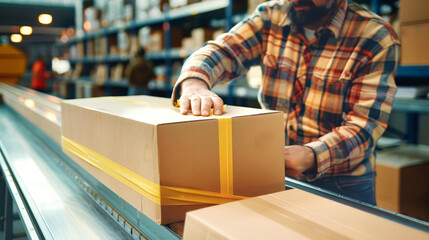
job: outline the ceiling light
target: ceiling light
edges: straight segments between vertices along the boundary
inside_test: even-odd
[[[48,14],[40,14],[38,18],[39,22],[42,24],[50,24],[52,21],[52,16]]]
[[[20,29],[20,33],[23,35],[31,35],[33,30],[32,27],[28,26],[21,26]]]
[[[10,38],[11,41],[15,43],[20,43],[22,40],[22,35],[18,34],[12,34]]]

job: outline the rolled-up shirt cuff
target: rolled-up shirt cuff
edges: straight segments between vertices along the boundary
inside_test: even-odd
[[[192,71],[188,71],[181,74],[174,87],[172,93],[172,98],[171,96],[172,101],[172,105],[175,106],[177,105],[177,101],[180,97],[181,87],[182,82],[188,79],[198,79],[205,82],[209,88],[210,90],[212,87],[212,86],[206,74],[202,73],[203,72]]]
[[[317,173],[315,174],[309,174],[305,175],[306,180],[310,182],[315,180],[321,177],[326,171],[332,167],[332,157],[331,152],[329,147],[325,142],[318,140],[304,145],[312,149],[314,153],[316,158],[317,168]]]

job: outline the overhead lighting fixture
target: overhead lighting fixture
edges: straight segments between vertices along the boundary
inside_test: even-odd
[[[31,35],[33,30],[32,27],[28,26],[21,26],[20,29],[20,33],[23,35]]]
[[[10,38],[11,42],[18,43],[20,43],[22,40],[22,35],[20,34],[12,34]]]
[[[49,14],[40,14],[38,18],[38,19],[41,24],[46,24],[44,25],[52,23],[52,16]]]

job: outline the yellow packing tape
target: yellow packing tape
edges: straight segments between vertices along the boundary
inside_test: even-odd
[[[246,198],[241,196],[229,195],[222,193],[175,187],[162,186],[155,183],[111,160],[96,152],[81,145],[66,137],[62,136],[62,142],[63,148],[75,155],[89,164],[97,168],[121,182],[155,203],[159,205],[187,205],[210,204],[220,204],[229,202]]]
[[[233,165],[232,142],[232,122],[231,118],[219,118],[218,121],[219,146],[220,173],[221,193],[229,195],[233,195]]]

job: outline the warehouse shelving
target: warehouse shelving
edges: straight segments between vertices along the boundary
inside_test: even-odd
[[[97,37],[102,37],[116,33],[121,30],[135,30],[147,26],[151,26],[156,24],[160,24],[165,22],[193,16],[201,15],[207,13],[223,10],[230,11],[229,8],[232,8],[233,0],[217,0],[215,1],[210,1],[210,3],[204,2],[195,3],[193,4],[176,9],[163,12],[162,15],[156,17],[150,18],[143,20],[133,21],[129,23],[125,23],[119,26],[112,26],[98,30],[86,33],[84,35],[71,38],[64,44],[73,44],[77,42],[96,38]]]
[[[429,66],[414,66],[400,65],[398,68],[398,69],[396,77],[399,78],[429,78]]]
[[[105,52],[109,53],[109,37],[123,31],[127,32],[135,36],[140,28],[147,27],[163,27],[165,36],[164,39],[164,50],[155,52],[151,51],[146,53],[146,58],[152,61],[165,64],[165,70],[166,80],[164,85],[157,84],[159,90],[166,92],[166,97],[171,91],[172,85],[171,85],[173,61],[182,61],[197,49],[190,49],[172,48],[171,43],[171,31],[170,26],[180,24],[187,21],[193,21],[197,18],[212,20],[213,19],[224,19],[223,27],[227,30],[233,26],[233,14],[243,14],[244,11],[233,12],[234,0],[216,0],[211,2],[205,1],[196,3],[171,10],[165,9],[161,15],[143,20],[134,20],[130,22],[89,32],[79,36],[72,37],[66,42],[60,42],[56,44],[56,48],[69,48],[78,44],[83,44],[83,56],[72,57],[69,60],[72,65],[79,64],[83,64],[83,71],[82,76],[76,79],[81,80],[88,81],[88,84],[96,80],[89,77],[90,67],[96,64],[106,64],[110,74],[113,64],[127,64],[131,58],[130,54],[108,54],[100,56],[87,56],[88,47],[89,41],[93,41],[97,38],[106,38],[107,42]],[[106,89],[106,95],[112,95],[112,87],[118,86],[112,79],[106,78],[104,82]],[[62,78],[61,81],[67,81],[70,85],[73,81]],[[120,87],[128,87],[121,83]]]

